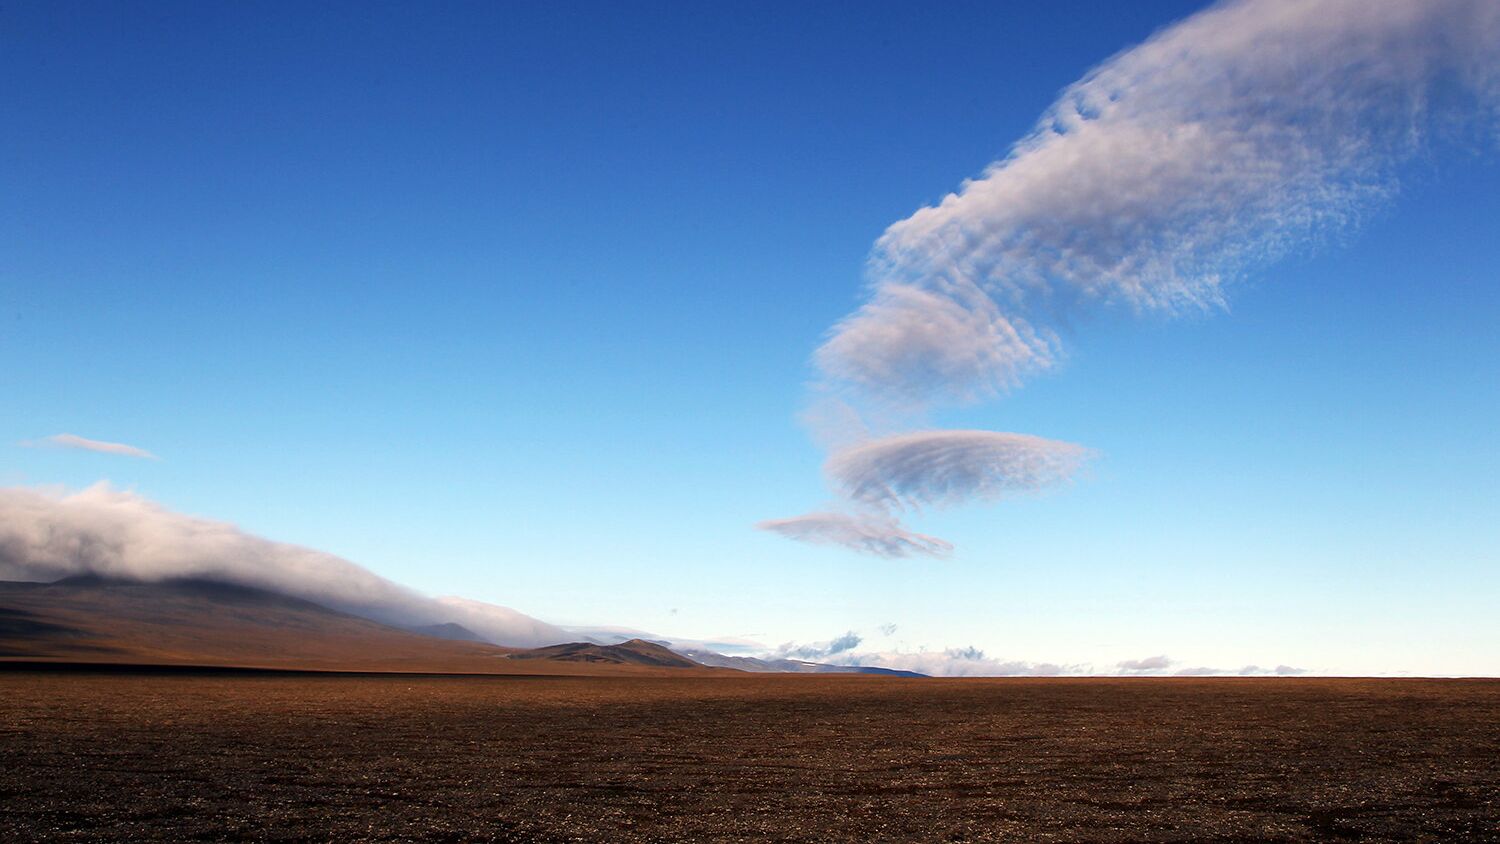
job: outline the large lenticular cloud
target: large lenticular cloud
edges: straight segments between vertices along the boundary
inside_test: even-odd
[[[939,203],[889,227],[871,257],[872,295],[868,304],[839,324],[814,359],[826,376],[870,392],[913,402],[983,396],[1049,366],[1057,354],[1047,315],[1087,302],[1120,303],[1142,310],[1196,308],[1221,302],[1224,284],[1244,271],[1354,223],[1397,188],[1396,167],[1441,133],[1477,130],[1488,140],[1500,111],[1500,5],[1489,0],[1240,0],[1197,14],[1104,63],[1068,89],[1008,155]]]
[[[1171,313],[1220,305],[1228,283],[1246,272],[1351,228],[1397,191],[1400,165],[1451,140],[1490,147],[1500,124],[1500,4],[1491,0],[1231,0],[1187,19],[1106,61],[1068,89],[1007,155],[938,203],[888,227],[871,252],[868,302],[835,326],[814,356],[824,392],[917,411],[995,396],[1056,365],[1062,354],[1057,324],[1079,308],[1109,305]],[[950,504],[1047,486],[1070,478],[1084,457],[1083,449],[1016,434],[930,431],[859,443],[831,456],[826,471],[850,502],[870,511],[840,523],[824,513],[761,525],[791,537],[839,544],[873,553],[910,535],[888,512],[921,504]]]
[[[100,483],[69,496],[21,488],[0,489],[0,579],[45,581],[86,574],[141,581],[205,578],[275,591],[392,624],[410,626],[455,622],[500,645],[533,646],[570,641],[566,632],[508,608],[476,602],[429,598],[333,554],[256,537],[228,524],[172,512],[144,498]]]

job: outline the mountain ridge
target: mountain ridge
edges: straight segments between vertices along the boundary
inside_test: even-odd
[[[666,669],[646,662],[595,662],[507,659],[523,650],[454,637],[467,629],[455,624],[430,632],[418,632],[392,626],[278,592],[210,579],[182,578],[151,582],[83,575],[49,583],[0,581],[0,661],[234,667],[295,670],[505,674],[647,673]]]

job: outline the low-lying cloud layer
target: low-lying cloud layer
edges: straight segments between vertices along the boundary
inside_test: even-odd
[[[1180,662],[1165,655],[1127,660],[1102,668],[1089,663],[1055,663],[993,657],[975,647],[949,648],[938,650],[857,650],[864,640],[853,631],[832,641],[802,645],[787,644],[765,655],[769,658],[792,657],[836,665],[870,667],[910,671],[933,676],[962,676],[981,677],[1028,676],[1039,677],[1062,676],[1076,677],[1097,676],[1297,676],[1308,673],[1303,669],[1281,664],[1272,669],[1249,665],[1237,669],[1226,669],[1202,667],[1178,668]]]
[[[23,441],[22,445],[28,447],[46,447],[81,450],[153,460],[159,459],[156,455],[144,449],[126,444],[90,439],[67,433],[61,433],[35,440]]]
[[[1134,675],[1213,676],[1297,676],[1307,673],[1305,669],[1297,668],[1284,664],[1271,668],[1264,668],[1253,664],[1244,666],[1238,669],[1227,669],[1201,666],[1176,668],[1180,662],[1165,655],[1158,655],[1141,659],[1127,660],[1117,663],[1115,673]]]
[[[1176,676],[1299,676],[1309,673],[1305,669],[1298,668],[1287,665],[1278,665],[1273,668],[1263,668],[1257,665],[1251,664],[1238,669],[1223,669],[1204,667],[1192,667],[1179,669],[1172,673]]]
[[[965,676],[1057,676],[1089,673],[1087,667],[994,658],[976,647],[946,649],[941,651],[852,653],[833,661],[837,664],[911,671],[932,676],[960,677]]]
[[[1141,659],[1127,660],[1119,662],[1117,666],[1121,671],[1130,672],[1159,671],[1165,669],[1174,663],[1165,654]]]
[[[812,661],[826,660],[831,657],[851,651],[862,643],[863,639],[852,630],[829,641],[804,644],[787,643],[781,646],[775,653],[775,657]]]
[[[349,561],[325,552],[259,538],[228,524],[173,512],[140,496],[100,483],[71,495],[20,488],[0,489],[0,579],[46,581],[86,574],[148,582],[184,578],[211,579],[275,591],[395,625],[414,626],[455,622],[499,645],[534,646],[571,641],[568,633],[505,607],[458,599],[433,599],[381,577]]]

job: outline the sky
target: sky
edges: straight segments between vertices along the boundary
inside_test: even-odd
[[[1500,291],[1500,79],[1496,14],[1481,3],[1393,3],[1359,17],[1342,1],[1307,14],[1267,3],[840,4],[155,4],[11,3],[0,9],[0,477],[12,516],[104,482],[145,520],[185,514],[237,526],[226,547],[260,549],[240,534],[312,549],[429,596],[454,595],[513,608],[553,625],[621,625],[665,636],[944,672],[1286,670],[1341,674],[1500,674]]]

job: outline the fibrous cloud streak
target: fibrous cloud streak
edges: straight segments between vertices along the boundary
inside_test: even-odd
[[[37,440],[23,441],[22,445],[29,447],[47,447],[80,450],[154,460],[159,459],[156,455],[144,449],[127,444],[91,439],[68,433],[60,433]]]
[[[899,558],[915,556],[943,556],[951,552],[953,546],[944,540],[906,530],[893,516],[880,512],[865,512],[849,513],[822,511],[789,518],[761,521],[756,527],[791,539],[818,544],[836,545],[860,552],[888,558]]]
[[[1185,20],[1105,62],[1066,90],[1011,152],[937,204],[893,225],[878,239],[870,261],[872,292],[865,306],[837,325],[814,359],[826,377],[880,396],[913,403],[983,397],[1054,365],[1059,353],[1053,320],[1081,303],[1113,302],[1144,310],[1196,309],[1222,302],[1224,284],[1249,269],[1355,224],[1397,188],[1396,166],[1424,148],[1435,133],[1476,126],[1488,136],[1500,108],[1500,5],[1484,0],[1246,0],[1222,4]]]
[[[455,622],[498,644],[532,646],[571,641],[568,633],[508,608],[479,602],[430,598],[384,578],[352,562],[329,553],[254,536],[230,524],[177,513],[133,493],[100,483],[70,495],[24,488],[0,488],[0,580],[50,581],[79,574],[148,582],[187,578],[215,580],[275,591],[390,624],[413,626]]]

